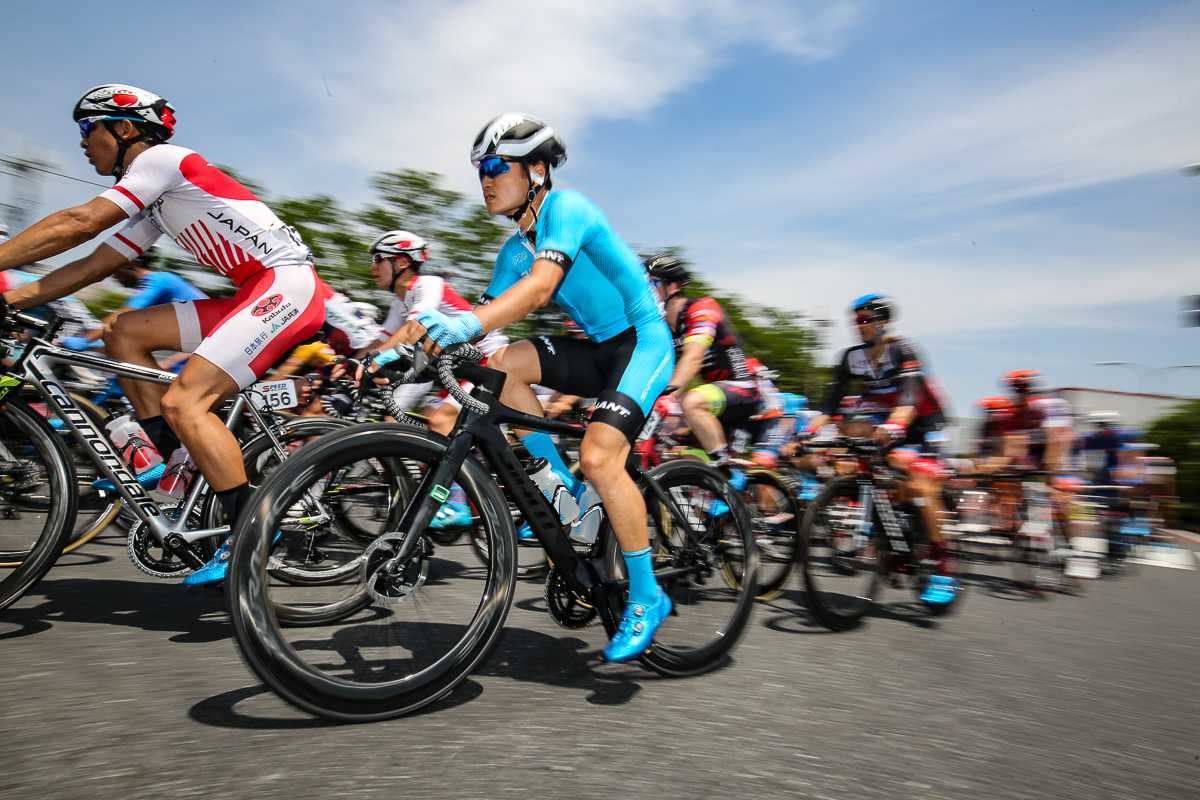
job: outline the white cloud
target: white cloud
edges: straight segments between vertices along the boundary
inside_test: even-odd
[[[328,71],[308,49],[284,71],[309,92],[314,106],[324,109],[306,135],[313,154],[371,166],[371,170],[416,165],[448,175],[459,188],[470,188],[470,174],[464,163],[472,139],[488,118],[515,109],[544,117],[571,142],[598,121],[627,119],[648,113],[682,89],[707,79],[720,65],[723,52],[736,45],[766,46],[802,59],[824,59],[837,52],[842,37],[858,21],[859,1],[833,0],[801,6],[781,0],[754,2],[727,0],[610,0],[606,3],[512,0],[501,5],[487,0],[347,5],[338,10],[346,25],[360,33],[359,44]],[[326,70],[322,79],[315,79],[314,70]]]
[[[1005,54],[1013,61],[1000,80],[984,78],[996,65],[982,54],[977,63],[923,65],[921,74],[898,72],[889,87],[896,103],[881,102],[869,132],[848,131],[845,144],[833,151],[819,151],[797,169],[768,179],[764,195],[797,201],[796,186],[820,187],[797,212],[827,212],[850,208],[902,207],[903,213],[936,216],[970,206],[1033,198],[1181,167],[1198,160],[1200,120],[1200,30],[1195,21],[1170,18],[1124,34],[1123,38],[1069,44],[1026,58],[1012,50]]]

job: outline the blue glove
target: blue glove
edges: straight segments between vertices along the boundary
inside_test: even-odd
[[[62,339],[60,343],[64,347],[71,350],[80,351],[90,349],[93,345],[95,341],[83,336],[74,336]]]
[[[430,310],[419,313],[416,317],[417,321],[426,327],[429,336],[438,344],[443,347],[468,341],[482,335],[482,325],[474,313],[468,312],[452,317],[438,311]]]

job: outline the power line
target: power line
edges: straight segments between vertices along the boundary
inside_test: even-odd
[[[109,188],[108,186],[75,177],[37,166],[27,161],[4,158],[0,158],[0,162],[19,170],[35,170],[71,180],[103,188]]]

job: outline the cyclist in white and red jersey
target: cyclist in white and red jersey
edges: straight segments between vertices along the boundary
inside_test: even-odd
[[[115,176],[117,184],[86,204],[52,214],[0,246],[0,270],[45,259],[80,245],[127,218],[129,223],[90,254],[4,296],[15,308],[26,308],[106,278],[166,234],[205,265],[230,278],[239,289],[233,298],[197,300],[151,307],[119,315],[107,340],[108,354],[117,359],[156,368],[152,353],[158,349],[195,352],[171,386],[130,381],[125,389],[159,453],[170,454],[182,440],[200,471],[215,489],[231,522],[250,494],[237,441],[213,411],[232,394],[253,381],[294,346],[316,332],[324,321],[324,291],[312,265],[312,254],[296,233],[248,190],[189,149],[167,144],[175,129],[174,109],[164,98],[127,85],[102,85],[89,90],[75,105],[73,117],[80,127],[82,149],[98,174]],[[211,563],[184,580],[192,585],[223,580],[228,558],[228,539]],[[196,560],[193,551],[181,554],[190,564]]]
[[[394,293],[389,313],[382,326],[380,339],[366,349],[385,349],[380,358],[387,358],[387,349],[400,344],[411,345],[425,333],[425,328],[416,318],[420,314],[434,310],[451,319],[470,312],[474,308],[441,277],[421,274],[421,268],[428,258],[428,246],[424,239],[406,231],[396,230],[383,233],[370,246],[372,261],[371,271],[377,287]],[[470,524],[471,516],[465,493],[455,482],[446,501],[438,510],[430,526],[436,528],[460,527]],[[460,409],[459,402],[442,390],[427,407],[428,428],[446,436],[452,432]],[[476,344],[487,358],[509,343],[507,337],[496,329],[486,334]],[[473,387],[464,381],[463,386],[468,391]]]
[[[426,311],[437,311],[449,317],[456,317],[471,311],[473,306],[464,299],[440,276],[420,274],[421,268],[428,258],[428,245],[423,239],[409,232],[396,230],[385,233],[377,238],[369,248],[372,258],[371,270],[377,287],[394,294],[388,315],[381,327],[379,339],[369,345],[366,350],[391,348],[398,344],[414,344],[426,329],[415,318]],[[453,428],[460,405],[444,392],[430,405],[434,409],[429,415],[429,428],[447,436]],[[490,332],[476,343],[486,358],[509,343],[507,338],[498,330]]]

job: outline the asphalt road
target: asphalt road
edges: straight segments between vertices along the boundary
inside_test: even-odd
[[[366,725],[336,726],[295,712],[257,684],[240,660],[225,620],[222,596],[144,577],[127,561],[122,538],[106,536],[64,559],[30,595],[0,615],[0,797],[7,798],[542,798],[917,798],[1192,799],[1200,797],[1200,571],[1144,566],[1125,576],[1091,582],[1082,593],[1035,600],[1017,591],[1000,565],[972,564],[965,601],[954,615],[931,620],[903,592],[891,591],[879,611],[858,630],[836,635],[815,627],[796,584],[780,600],[761,606],[729,666],[687,681],[661,679],[635,665],[603,665],[601,628],[564,632],[545,615],[540,584],[521,583],[502,643],[487,663],[448,698],[413,717]]]

